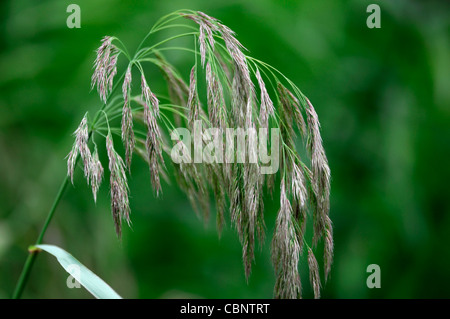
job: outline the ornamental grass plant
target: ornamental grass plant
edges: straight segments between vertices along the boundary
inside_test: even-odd
[[[275,298],[301,298],[301,279],[299,273],[299,263],[306,262],[309,268],[309,277],[315,298],[319,298],[322,285],[329,276],[333,259],[333,231],[330,216],[330,171],[321,136],[319,118],[311,102],[295,84],[274,67],[252,56],[238,40],[235,32],[218,20],[202,12],[180,9],[163,17],[156,22],[131,56],[123,41],[114,36],[106,36],[102,39],[93,64],[92,89],[98,92],[100,104],[95,113],[85,113],[74,133],[74,143],[67,157],[67,175],[55,200],[36,245],[40,245],[61,197],[68,184],[72,183],[80,167],[96,201],[99,187],[109,187],[112,216],[117,236],[121,239],[124,223],[132,228],[133,216],[130,207],[131,197],[127,179],[133,174],[132,164],[136,156],[147,163],[154,196],[161,197],[165,181],[175,180],[177,184],[186,194],[197,214],[207,221],[211,213],[215,212],[218,235],[227,223],[235,228],[241,242],[243,266],[247,281],[251,273],[257,242],[262,245],[266,236],[264,199],[269,197],[275,187],[280,187],[279,208],[271,241],[272,261],[276,280],[273,294]],[[260,135],[247,133],[242,146],[236,153],[223,152],[217,145],[240,143],[231,134],[221,135],[229,129],[243,129]],[[192,69],[179,71],[169,59],[182,51],[192,54]],[[20,297],[36,256],[36,249],[29,255],[14,296]],[[278,157],[279,165],[270,171],[257,152],[262,147]],[[197,124],[204,128],[200,136],[186,142],[179,127],[195,132]],[[155,88],[158,81],[166,81],[168,95],[160,94]],[[319,244],[323,246],[323,265],[319,265],[315,256]],[[154,42],[154,34],[175,31],[163,40]],[[190,39],[179,46],[172,45],[178,39]],[[199,160],[194,151],[200,147],[204,151]],[[310,223],[313,230],[310,237],[306,230]],[[106,154],[107,162],[100,161],[101,153]]]

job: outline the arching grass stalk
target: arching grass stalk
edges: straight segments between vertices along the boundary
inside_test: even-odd
[[[165,158],[172,157],[175,149],[181,152],[181,161],[173,161],[173,172],[179,186],[186,194],[196,212],[207,220],[210,213],[209,192],[212,191],[215,202],[217,227],[219,235],[225,224],[227,209],[233,227],[237,230],[242,246],[245,275],[248,281],[253,263],[256,240],[263,242],[265,233],[264,202],[264,185],[270,190],[274,187],[275,175],[280,173],[280,208],[277,215],[272,242],[272,261],[276,277],[274,298],[301,298],[301,282],[298,269],[304,246],[307,251],[307,259],[314,296],[320,298],[321,281],[319,267],[313,251],[323,238],[324,252],[323,276],[326,281],[331,268],[333,253],[332,223],[329,217],[330,171],[321,138],[318,116],[310,101],[293,82],[272,66],[246,54],[243,45],[237,40],[233,31],[216,19],[201,12],[180,9],[159,19],[144,38],[132,58],[123,42],[116,37],[105,37],[97,51],[92,78],[92,87],[96,87],[103,104],[92,122],[85,114],[75,134],[75,141],[68,157],[68,172],[36,244],[41,242],[68,182],[72,181],[79,158],[88,184],[92,187],[94,201],[103,178],[103,166],[99,159],[97,144],[89,141],[95,133],[105,139],[110,177],[111,210],[118,238],[122,233],[122,221],[131,222],[127,175],[131,174],[132,154],[140,155],[149,165],[151,183],[157,196],[163,192],[160,176],[167,179]],[[192,162],[191,142],[182,141],[176,128],[185,126],[193,132],[198,123],[207,129],[218,129],[221,133],[229,129],[245,128],[249,130],[274,129],[280,132],[280,144],[265,140],[266,146],[277,147],[271,150],[280,156],[280,169],[265,175],[261,158],[251,162],[251,148],[258,140],[247,137],[248,154],[244,154],[244,161],[237,160],[240,153],[232,155],[232,162],[220,161],[216,152],[212,161]],[[184,51],[193,55],[193,65],[190,72],[177,70],[162,54],[168,51]],[[167,85],[167,94],[155,93],[152,89],[156,76],[152,74],[148,76],[148,63],[160,70]],[[27,280],[36,255],[31,253],[26,263],[14,296],[19,297]],[[116,80],[117,62],[122,54],[129,62],[122,79]],[[147,46],[151,36],[170,30],[179,29],[180,33],[168,36]],[[113,136],[120,136],[125,150],[124,159],[115,149]],[[306,148],[308,155],[308,163],[302,159],[296,149],[299,138]],[[211,130],[205,130],[200,140],[201,146],[205,146],[212,137]],[[172,45],[177,39],[192,37],[194,45]],[[313,238],[306,238],[307,219],[312,216]],[[119,83],[122,83],[122,94],[114,95]],[[206,92],[200,92],[199,81],[204,81]],[[136,84],[140,88],[138,96],[131,94]],[[217,139],[225,143],[230,142],[228,136]]]

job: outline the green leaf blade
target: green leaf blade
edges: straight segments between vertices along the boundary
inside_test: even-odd
[[[69,253],[58,246],[41,244],[42,245],[30,246],[30,252],[42,250],[54,256],[65,270],[74,278],[97,299],[122,299],[109,285],[85,266]],[[70,271],[74,265],[79,268],[79,271]]]

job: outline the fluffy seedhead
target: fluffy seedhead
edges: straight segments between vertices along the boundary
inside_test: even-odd
[[[132,77],[131,70],[131,66],[129,66],[126,71],[124,80],[122,88],[124,103],[122,111],[121,134],[122,139],[125,149],[125,159],[128,169],[130,170],[132,158],[132,154],[135,146],[135,137],[133,129],[133,120],[130,97],[131,85]]]
[[[309,272],[310,282],[314,292],[314,296],[315,300],[320,298],[320,294],[321,284],[319,273],[319,267],[316,259],[311,248],[308,248],[308,262]]]
[[[77,161],[78,155],[82,157],[84,174],[89,184],[89,178],[91,174],[91,170],[92,156],[88,146],[89,135],[88,131],[87,120],[87,115],[85,115],[82,120],[79,126],[74,133],[75,137],[75,141],[71,150],[68,156],[68,160],[67,164],[68,170],[68,174],[73,184],[73,179],[74,171]]]
[[[108,134],[106,138],[106,147],[109,160],[111,201],[111,210],[117,235],[120,239],[122,231],[122,220],[125,219],[130,225],[130,211],[128,194],[129,190],[126,176],[125,165],[121,157],[117,153],[114,148],[113,140],[111,134]]]
[[[212,70],[209,61],[206,66],[207,99],[208,111],[210,121],[213,127],[225,128],[227,124],[227,114],[225,102],[223,93],[223,89],[219,79],[216,73]]]
[[[298,165],[294,163],[293,166],[293,175],[291,179],[291,186],[292,192],[294,199],[299,206],[301,207],[305,207],[307,203],[307,199],[306,180],[302,170]]]
[[[96,144],[95,147],[94,151],[92,155],[92,159],[90,167],[90,182],[94,199],[95,203],[97,199],[97,193],[101,184],[103,178],[104,170],[98,156],[98,150]]]
[[[170,155],[175,147],[182,153],[181,162],[174,163],[174,172],[178,185],[186,194],[197,215],[207,222],[210,214],[210,189],[215,203],[217,229],[220,234],[226,222],[227,209],[242,246],[242,256],[246,279],[250,276],[257,241],[264,242],[265,227],[264,216],[264,187],[272,193],[280,179],[280,204],[272,240],[272,257],[276,278],[274,293],[275,298],[301,298],[301,284],[298,266],[304,245],[308,250],[307,262],[309,267],[311,284],[316,298],[320,297],[321,284],[318,264],[312,249],[323,237],[324,247],[324,279],[328,279],[333,259],[333,228],[329,217],[330,171],[321,138],[318,116],[311,103],[294,84],[271,66],[246,55],[246,51],[232,30],[218,20],[202,12],[187,11],[163,19],[151,32],[157,32],[180,25],[171,22],[181,17],[194,21],[199,31],[194,33],[195,45],[195,63],[189,73],[180,72],[162,54],[159,46],[177,37],[172,37],[153,46],[140,48],[125,70],[122,86],[123,104],[114,97],[100,111],[88,129],[86,115],[75,132],[75,142],[68,156],[68,175],[72,181],[78,157],[82,159],[84,172],[95,199],[104,174],[96,146],[92,155],[88,146],[90,135],[98,133],[106,137],[106,148],[109,160],[111,208],[117,234],[121,236],[122,220],[130,221],[129,193],[126,168],[130,174],[133,151],[142,157],[149,164],[151,185],[158,196],[162,191],[161,180],[168,179],[163,154]],[[261,140],[249,133],[244,143],[247,152],[228,155],[224,161],[193,162],[191,141],[187,144],[170,134],[172,142],[167,137],[174,127],[184,124],[194,130],[199,121],[204,129],[215,128],[222,132],[231,127],[252,130],[276,128],[280,130],[281,142],[276,150],[280,157],[280,177],[261,174],[262,166],[255,147]],[[128,54],[121,43],[120,49],[113,44],[115,37],[105,37],[97,51],[92,79],[92,87],[96,86],[101,99],[105,104],[113,88],[113,79],[117,72],[117,60],[121,52],[128,58]],[[155,95],[147,82],[144,63],[153,63],[161,72],[167,84],[167,93]],[[139,98],[132,95],[132,68],[141,73]],[[114,148],[112,133],[122,137],[125,154],[125,163]],[[296,149],[299,144],[298,135],[307,148],[308,163],[303,162]],[[308,212],[312,212],[314,234],[312,239],[306,238]],[[204,148],[213,137],[206,130],[200,134],[200,145]],[[227,135],[218,142],[234,143],[233,137]],[[121,126],[116,128],[114,120],[121,115]],[[180,47],[168,47],[165,51],[173,49],[178,51]]]
[[[160,143],[161,135],[156,118],[159,114],[159,102],[155,95],[150,90],[143,74],[141,78],[142,93],[144,101],[144,117],[147,128],[146,148],[151,176],[151,182],[158,197],[161,192],[162,191],[159,174],[160,167],[159,162],[163,161]],[[149,108],[151,104],[153,108]]]
[[[148,108],[149,109],[151,105],[153,115],[159,118],[159,101],[155,94],[151,91],[149,86],[148,85],[144,75],[143,73],[141,76],[141,81],[142,97],[145,103],[147,109]]]
[[[193,129],[194,123],[194,121],[198,120],[199,116],[199,103],[197,89],[195,73],[195,66],[191,68],[190,76],[190,80],[187,107],[188,105],[188,118],[189,126],[192,130]]]
[[[115,45],[112,44],[113,38],[108,36],[103,38],[101,46],[98,48],[94,65],[94,72],[92,76],[91,83],[91,88],[97,87],[97,90],[100,96],[101,100],[105,103],[107,102],[107,97],[108,93],[112,90],[114,77],[117,73],[117,68],[116,66],[119,54],[119,52]]]
[[[259,69],[258,68],[255,74],[260,88],[261,94],[260,101],[261,99],[259,121],[260,119],[261,126],[267,128],[268,126],[268,121],[269,115],[274,117],[274,106],[272,101],[268,93],[264,82],[261,76]]]
[[[280,208],[276,222],[272,243],[272,260],[276,275],[276,281],[274,291],[275,298],[286,299],[295,299],[301,297],[301,283],[298,271],[298,266],[300,250],[300,244],[295,231],[295,222],[293,217],[292,208],[287,196],[285,182],[283,178],[281,182],[280,204]]]
[[[317,207],[315,215],[314,244],[317,244],[318,240],[323,236],[326,229],[329,210],[330,180],[330,171],[324,149],[322,143],[322,139],[320,133],[320,125],[316,111],[308,99],[306,97],[306,107],[308,127],[308,138],[307,147],[311,157],[311,162],[313,177],[313,186],[317,202]]]
[[[331,270],[331,266],[333,262],[334,245],[333,238],[333,231],[331,221],[329,217],[327,215],[325,233],[324,255],[324,274],[325,280],[327,280],[330,272]]]

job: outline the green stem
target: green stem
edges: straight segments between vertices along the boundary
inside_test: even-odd
[[[26,261],[22,272],[15,290],[13,295],[13,299],[19,299],[22,293],[31,271],[31,269],[37,256],[37,251],[32,251],[28,256]],[[56,209],[64,192],[67,187],[69,180],[67,174],[64,180],[61,185],[57,195],[53,203],[46,220],[39,236],[36,241],[35,245],[41,244],[44,236],[49,225],[52,219]]]
[[[155,48],[165,43],[175,39],[187,36],[193,35],[197,35],[199,33],[197,32],[188,32],[186,33],[185,33],[173,36],[161,41],[154,45],[150,47],[145,49],[146,50],[142,52],[144,53],[139,53],[137,57],[135,58],[138,60],[144,57]]]

